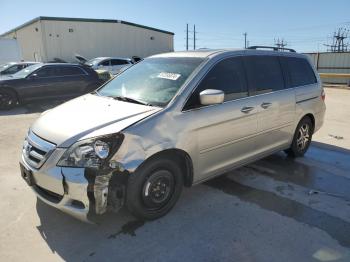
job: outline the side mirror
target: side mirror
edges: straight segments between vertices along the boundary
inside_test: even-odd
[[[34,79],[38,77],[38,76],[35,72],[33,75],[32,73],[29,77],[29,79]]]
[[[219,104],[224,102],[224,92],[221,90],[209,89],[207,89],[199,93],[200,99],[200,103],[203,105],[208,105]]]

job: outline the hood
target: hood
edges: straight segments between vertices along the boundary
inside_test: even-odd
[[[0,75],[0,83],[2,82],[15,80],[22,79],[24,78],[22,77],[14,77],[14,75]]]
[[[163,108],[147,106],[120,101],[107,97],[103,97],[91,94],[88,94],[81,97],[76,98],[50,110],[44,112],[36,122],[32,125],[31,130],[40,137],[55,144],[59,147],[67,147],[79,140],[100,135],[115,133],[120,131],[138,121],[162,109]]]

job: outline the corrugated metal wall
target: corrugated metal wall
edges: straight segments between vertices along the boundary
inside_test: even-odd
[[[17,38],[22,50],[22,53],[25,60],[34,60],[46,62],[58,58],[62,59],[68,62],[76,62],[73,55],[77,53],[89,59],[101,56],[106,56],[127,57],[138,56],[143,58],[155,54],[173,51],[173,35],[158,31],[123,23],[109,22],[64,21],[50,20],[41,20],[25,26],[4,36],[10,38]]]
[[[5,36],[7,38],[13,38],[17,39],[21,49],[23,59],[27,61],[42,61],[45,57],[45,52],[43,48],[42,42],[42,38],[41,25],[40,20],[18,30],[13,32]]]
[[[120,23],[63,21],[47,21],[43,20],[44,45],[47,51],[47,58],[52,59],[56,57],[63,59],[67,61],[72,61],[74,54],[77,53],[89,59],[101,56],[112,56],[127,57],[138,56],[143,58],[155,54],[173,51],[173,35],[138,27]]]
[[[331,52],[324,53],[308,53],[316,68],[319,73],[350,73],[350,52],[339,53]],[[344,84],[348,83],[349,79],[339,78],[324,78],[321,80],[325,83],[339,83]]]

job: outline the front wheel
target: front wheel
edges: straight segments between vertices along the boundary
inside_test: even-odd
[[[16,94],[10,90],[0,90],[0,109],[10,109],[14,107],[18,102]]]
[[[176,162],[169,159],[153,159],[148,162],[139,169],[133,174],[129,178],[127,189],[126,205],[129,211],[138,218],[146,220],[153,220],[163,216],[171,210],[177,201],[182,191],[183,183],[183,177],[181,173],[181,169]]]
[[[308,149],[310,145],[312,137],[313,131],[313,126],[311,121],[309,117],[304,117],[299,123],[296,129],[291,146],[289,149],[285,150],[285,151],[289,156],[294,157],[300,157],[304,155]]]

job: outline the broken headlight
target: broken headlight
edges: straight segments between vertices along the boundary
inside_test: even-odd
[[[123,140],[124,136],[121,134],[115,134],[106,136],[83,140],[77,142],[70,147],[63,155],[59,161],[57,165],[63,167],[86,167],[99,168],[109,161],[112,156],[116,153],[120,146]]]

